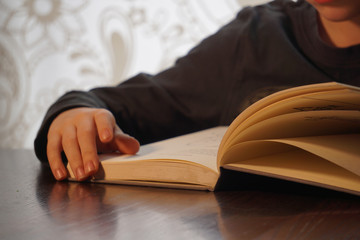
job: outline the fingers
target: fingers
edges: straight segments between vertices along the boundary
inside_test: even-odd
[[[62,146],[71,168],[77,180],[83,180],[87,178],[87,176],[84,170],[84,168],[83,161],[79,144],[78,140],[78,136],[76,127],[71,125],[71,126],[66,127],[63,132],[62,141]]]
[[[109,111],[101,109],[97,111],[94,115],[94,119],[98,134],[100,141],[104,143],[110,142],[113,138],[114,129],[116,124],[115,125],[115,120],[113,116]]]
[[[48,139],[47,152],[48,158],[54,177],[58,180],[64,180],[67,176],[67,172],[61,157],[61,153],[64,152],[66,156],[71,169],[77,180],[84,180],[97,172],[99,164],[96,146],[96,138],[97,136],[94,122],[91,114],[89,114],[88,109],[75,109],[64,112],[55,119],[50,127],[48,134]]]
[[[60,135],[56,133],[52,133],[51,129],[48,135],[47,154],[50,167],[54,176],[57,180],[62,180],[66,178],[67,176],[67,172],[63,164],[61,155],[62,149],[63,151],[61,144],[61,137]]]
[[[81,125],[78,126],[77,131],[77,137],[80,149],[83,166],[85,173],[86,176],[91,176],[97,172],[98,171],[99,163],[96,143],[96,139],[97,135],[94,121],[90,118],[88,118],[83,120]]]

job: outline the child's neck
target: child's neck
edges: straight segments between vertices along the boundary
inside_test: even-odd
[[[360,44],[360,15],[358,18],[351,20],[335,22],[336,21],[330,21],[320,16],[319,17],[319,31],[322,38],[325,42],[333,46],[341,48],[349,47],[355,45]]]

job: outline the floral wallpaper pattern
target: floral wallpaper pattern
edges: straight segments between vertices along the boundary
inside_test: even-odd
[[[87,89],[102,85],[114,85],[139,72],[155,73],[171,65],[176,58],[186,53],[192,46],[230,20],[244,5],[255,4],[265,1],[225,0],[107,0],[100,1],[91,0],[0,0],[0,148],[32,148],[33,141],[47,108],[61,95],[67,91],[75,89]]]

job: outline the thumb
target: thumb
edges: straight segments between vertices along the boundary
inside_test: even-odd
[[[119,127],[115,126],[114,138],[117,149],[122,153],[129,154],[134,154],[138,152],[140,148],[140,143],[133,137],[129,135],[122,132]]]

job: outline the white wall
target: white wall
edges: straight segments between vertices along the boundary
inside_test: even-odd
[[[113,85],[139,72],[154,73],[171,65],[176,57],[184,54],[201,39],[215,31],[223,24],[233,18],[243,5],[256,4],[265,1],[217,0],[57,0],[0,0],[0,148],[31,148],[36,132],[49,105],[65,92],[74,89],[86,89],[102,85]]]

